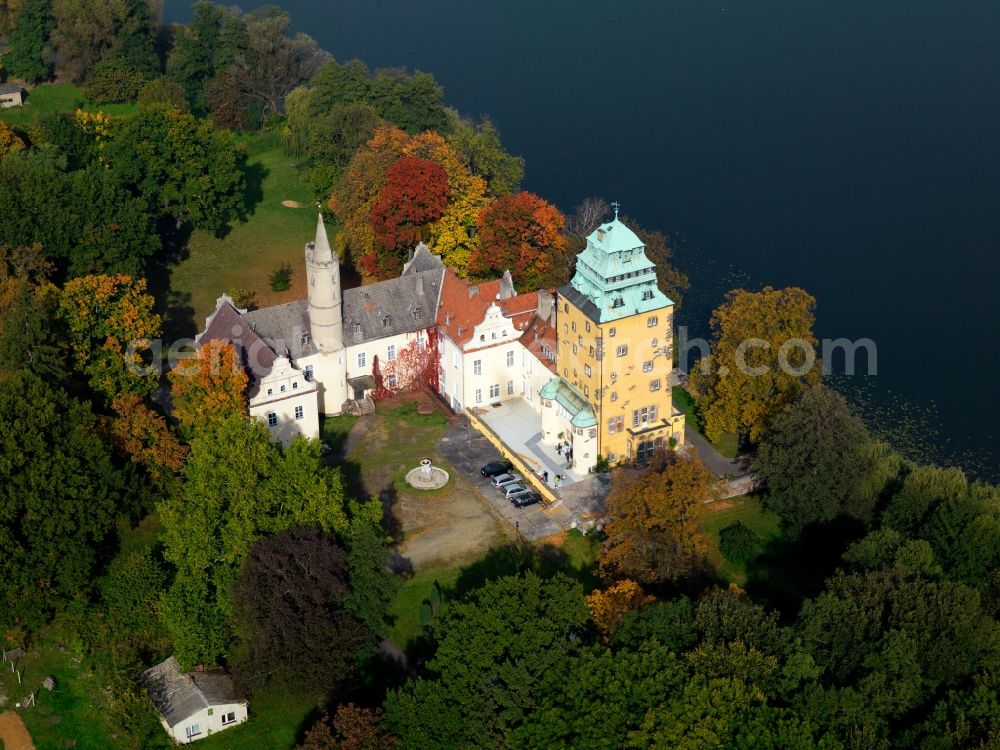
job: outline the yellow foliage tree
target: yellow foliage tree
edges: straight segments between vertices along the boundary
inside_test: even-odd
[[[201,345],[193,358],[180,361],[168,375],[173,403],[173,414],[187,433],[193,434],[206,425],[218,422],[233,414],[247,414],[247,394],[249,377],[240,360],[238,352],[233,344],[217,340],[211,340]]]
[[[631,579],[624,579],[610,586],[604,590],[596,590],[588,596],[587,600],[592,618],[606,640],[622,622],[627,613],[638,610],[647,604],[653,601],[653,597],[647,596],[640,585]]]
[[[681,456],[671,451],[655,454],[649,470],[641,473],[623,473],[615,476],[607,502],[606,540],[600,558],[601,573],[606,580],[631,579],[646,586],[676,581],[698,571],[703,564],[708,547],[700,522],[704,512],[704,503],[712,497],[713,483],[711,475],[697,457]]]
[[[0,158],[4,157],[10,152],[22,149],[26,146],[25,141],[4,121],[0,120]]]
[[[105,420],[105,430],[110,440],[137,464],[142,466],[154,476],[162,477],[179,471],[183,466],[187,451],[170,430],[164,418],[144,404],[140,396],[132,394],[121,394],[113,400],[112,407],[116,415]]]
[[[478,240],[474,231],[480,211],[491,201],[486,195],[486,183],[481,177],[473,176],[467,193],[456,200],[451,201],[443,217],[431,226],[430,248],[437,254],[441,255],[445,264],[454,270],[462,278],[467,277],[469,260],[476,248]]]
[[[714,311],[711,322],[713,333],[711,354],[699,360],[691,369],[690,383],[701,407],[708,436],[715,441],[725,432],[736,432],[755,442],[759,440],[775,415],[796,398],[805,386],[820,381],[822,368],[816,360],[816,339],[813,332],[815,299],[801,288],[776,289],[766,287],[758,293],[740,289],[728,292],[725,303]]]

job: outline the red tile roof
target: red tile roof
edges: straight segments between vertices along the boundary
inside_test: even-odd
[[[529,325],[537,307],[538,300],[536,292],[521,294],[501,300],[497,299],[501,286],[501,279],[475,284],[458,277],[452,269],[448,268],[445,273],[437,316],[437,324],[453,342],[461,346],[471,341],[475,326],[482,323],[491,304],[496,303],[507,317],[512,319],[517,330],[524,330]]]

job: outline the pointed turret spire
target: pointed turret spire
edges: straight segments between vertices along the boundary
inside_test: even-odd
[[[613,209],[615,214],[614,219],[618,221],[618,217],[620,206],[620,205],[618,201],[614,201],[611,205]]]
[[[314,242],[314,261],[320,263],[327,263],[332,261],[333,257],[323,219],[322,213],[319,211],[315,241]]]

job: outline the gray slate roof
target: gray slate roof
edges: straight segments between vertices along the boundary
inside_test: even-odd
[[[597,323],[601,323],[601,312],[597,305],[586,295],[582,293],[570,284],[567,284],[557,289],[558,295],[566,299],[583,312],[588,318]]]
[[[145,686],[154,705],[171,728],[205,708],[221,705],[246,702],[236,692],[232,679],[223,670],[212,670],[183,674],[175,657],[171,657],[144,672],[140,681]]]
[[[24,91],[23,87],[19,85],[13,84],[2,84],[0,87],[0,94],[4,94],[19,93]]]
[[[432,270],[444,270],[444,265],[440,257],[433,254],[425,243],[421,242],[415,248],[413,256],[404,266],[402,275]]]
[[[398,334],[426,329],[434,326],[445,269],[441,266],[437,269],[405,273],[400,277],[353,289],[345,290],[343,304],[344,344],[348,346],[361,344]]]
[[[307,300],[298,300],[291,302],[248,312],[242,316],[258,335],[263,338],[274,351],[282,355],[288,350],[293,361],[316,353],[316,348],[311,338]]]
[[[218,340],[233,343],[239,352],[244,365],[250,369],[251,374],[248,394],[251,398],[256,396],[259,391],[261,378],[270,373],[276,357],[272,347],[254,331],[250,322],[236,310],[230,302],[222,300],[211,317],[205,331],[196,338],[199,344],[213,340]]]

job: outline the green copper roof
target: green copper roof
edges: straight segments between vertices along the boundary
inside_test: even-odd
[[[569,383],[560,377],[553,377],[541,389],[539,394],[542,399],[557,401],[570,415],[570,421],[572,426],[580,428],[588,428],[597,426],[597,421],[588,401]]]
[[[596,307],[596,322],[606,322],[672,305],[672,301],[658,289],[656,282],[656,268],[646,255],[643,243],[617,216],[611,221],[603,224],[588,236],[586,248],[577,256],[576,272],[571,282],[572,287]]]

